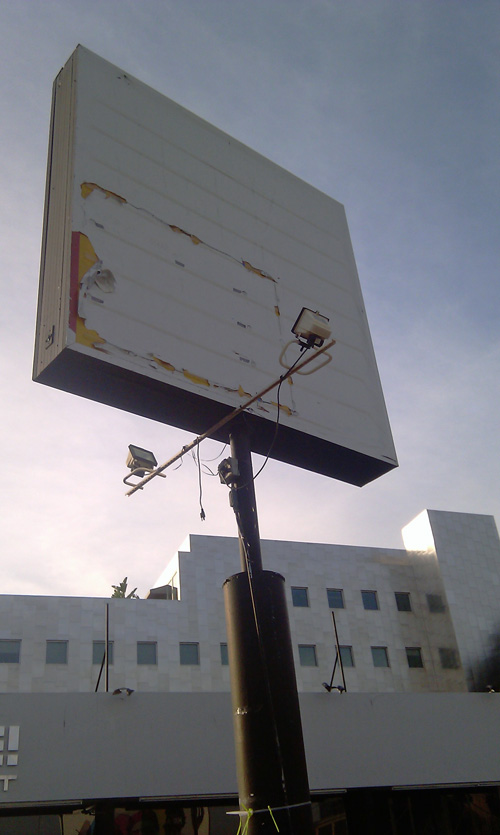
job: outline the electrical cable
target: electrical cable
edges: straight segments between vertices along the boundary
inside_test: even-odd
[[[301,344],[300,350],[301,352],[295,361],[279,379],[279,383],[277,389],[277,415],[274,433],[271,443],[263,463],[257,472],[253,477],[254,481],[262,472],[269,460],[273,448],[277,438],[280,422],[280,392],[282,384],[298,363],[302,358],[302,352],[308,350],[313,346]]]
[[[202,489],[201,466],[201,461],[199,451],[199,445],[196,450],[197,452],[198,474],[199,492],[200,515],[201,521],[205,521],[206,517],[202,502]]]

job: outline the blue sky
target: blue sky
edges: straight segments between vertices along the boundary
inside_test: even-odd
[[[271,461],[256,481],[261,537],[401,547],[400,528],[425,508],[499,515],[500,296],[498,215],[500,184],[500,3],[480,0],[251,0],[142,0],[17,1],[0,3],[0,37],[5,69],[1,82],[2,142],[1,269],[2,507],[3,593],[106,595],[126,573],[143,596],[189,532],[233,536],[236,528],[224,488],[208,474],[203,481],[206,522],[199,519],[197,472],[192,460],[132,498],[124,498],[125,457],[128,443],[143,445],[165,461],[191,438],[185,433],[32,383],[31,374],[52,80],[79,42],[345,204],[400,468],[360,489]],[[206,442],[201,455],[208,459],[219,455],[220,445]]]

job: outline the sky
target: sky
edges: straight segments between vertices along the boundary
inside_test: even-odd
[[[236,536],[236,525],[225,488],[214,475],[223,445],[208,440],[202,445],[204,522],[200,518],[198,471],[191,458],[132,497],[125,497],[126,454],[130,442],[151,450],[162,463],[194,437],[185,432],[38,384],[31,381],[52,82],[79,42],[345,205],[378,365],[400,466],[362,489],[270,460],[255,482],[261,538],[402,548],[401,529],[425,508],[500,516],[500,291],[498,226],[500,183],[500,3],[479,0],[121,0],[0,0],[1,95],[1,149],[0,258],[1,514],[2,593],[108,596],[125,575],[144,597],[188,534]],[[264,459],[254,456],[256,470]]]

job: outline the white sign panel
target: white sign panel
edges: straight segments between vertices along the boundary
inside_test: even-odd
[[[272,451],[273,457],[356,484],[364,484],[397,465],[343,206],[80,46],[55,81],[34,379],[199,433],[261,391],[284,373],[280,358],[303,306],[328,317],[335,342],[330,363],[316,372],[288,379],[280,388],[279,405],[275,388],[249,409],[252,449],[267,454],[279,413],[280,430]],[[283,356],[289,365],[298,357],[298,348],[292,344]]]

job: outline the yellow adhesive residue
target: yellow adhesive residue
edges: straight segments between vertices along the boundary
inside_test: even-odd
[[[195,383],[199,385],[203,385],[209,387],[210,387],[210,383],[207,379],[194,374],[184,369],[183,368],[183,373],[186,378]]]
[[[285,412],[288,416],[292,416],[292,410],[287,406],[283,404],[279,404],[279,408]],[[272,401],[272,405],[278,408],[278,403],[274,401]]]
[[[196,235],[192,234],[177,226],[169,223],[169,228],[173,231],[177,233],[182,234],[190,238],[191,242],[196,245],[203,243]]]
[[[280,310],[278,305],[275,305],[274,310],[276,316],[279,317],[280,317]]]
[[[239,385],[238,388],[238,393],[240,397],[251,397],[251,395],[245,391],[241,385]]]
[[[87,347],[97,348],[97,346],[106,344],[106,340],[101,337],[97,331],[87,328],[83,319],[78,315],[76,325],[76,341],[81,344]]]
[[[79,233],[78,284],[79,288],[83,277],[88,271],[99,259],[88,237],[84,233]],[[87,328],[84,319],[77,315],[76,322],[76,341],[81,344],[87,347],[94,347],[105,344],[106,340],[101,337],[97,331]]]
[[[79,232],[79,253],[78,276],[78,283],[80,287],[83,277],[93,265],[95,263],[99,260],[97,255],[87,235]]]
[[[89,182],[83,182],[81,185],[81,196],[85,199],[95,190],[99,191],[105,195],[106,199],[111,198],[115,199],[121,203],[127,203],[127,200],[113,191],[106,189],[102,187],[97,184]]]
[[[164,361],[153,355],[152,354],[152,359],[160,366],[164,369],[169,371],[173,373],[175,371],[175,367],[171,364],[165,361]]]
[[[262,270],[258,268],[253,266],[249,261],[243,260],[242,264],[247,270],[256,274],[271,281],[275,282],[274,278]]]

